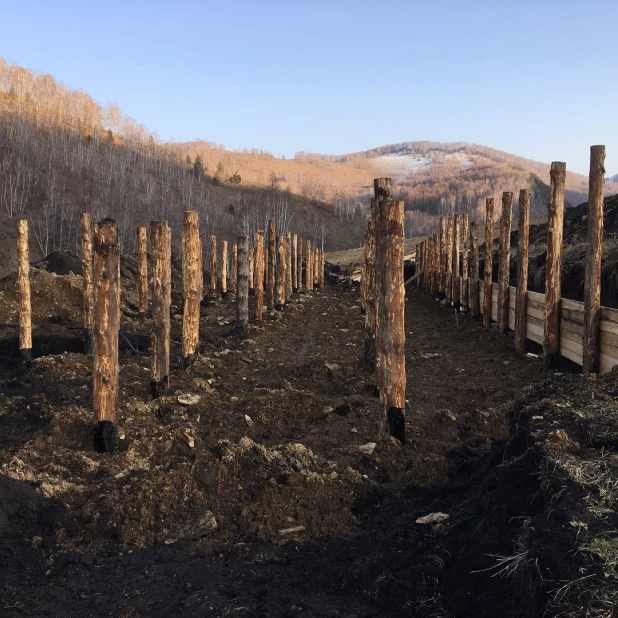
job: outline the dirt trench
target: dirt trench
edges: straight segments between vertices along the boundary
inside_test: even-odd
[[[432,536],[414,520],[430,511],[447,486],[508,434],[507,404],[543,376],[540,360],[517,358],[509,338],[483,330],[478,322],[443,307],[417,289],[410,288],[406,308],[408,398],[408,444],[377,439],[379,406],[360,364],[364,330],[356,293],[330,290],[299,299],[260,326],[242,343],[233,334],[233,299],[213,303],[202,310],[200,362],[186,372],[173,371],[169,395],[152,403],[148,395],[148,357],[123,352],[121,370],[120,448],[112,457],[92,453],[90,431],[90,360],[73,353],[38,358],[30,372],[8,371],[2,377],[0,403],[0,472],[7,483],[0,518],[0,595],[3,615],[172,616],[381,616],[416,615],[424,597],[437,594],[423,548],[416,554],[414,537],[395,550],[402,525],[418,528],[418,549]],[[198,404],[180,405],[179,394],[199,394]],[[132,321],[124,326],[137,330],[141,325]],[[401,601],[401,590],[405,590],[410,602]],[[181,323],[174,319],[173,339]]]

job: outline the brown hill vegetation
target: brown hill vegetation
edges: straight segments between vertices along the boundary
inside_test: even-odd
[[[290,224],[305,238],[332,248],[341,248],[360,243],[363,231],[358,209],[354,207],[346,217],[336,217],[332,207],[317,199],[309,200],[277,187],[248,185],[239,175],[210,174],[194,161],[189,165],[178,147],[163,144],[142,125],[123,115],[115,104],[102,107],[83,91],[69,89],[58,83],[49,75],[35,73],[0,59],[0,207],[7,220],[23,217],[30,219],[33,256],[40,257],[54,250],[76,250],[79,213],[90,210],[94,221],[110,215],[118,220],[124,252],[135,249],[135,228],[153,219],[169,219],[174,231],[174,247],[178,249],[183,209],[194,209],[200,213],[202,232],[230,240],[240,233],[251,233],[273,216],[277,219],[279,233],[288,231]],[[0,275],[14,269],[13,224],[5,220],[1,226]]]

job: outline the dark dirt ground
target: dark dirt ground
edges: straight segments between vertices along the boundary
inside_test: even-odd
[[[378,439],[378,404],[360,366],[363,332],[356,292],[326,290],[293,300],[277,318],[270,317],[241,343],[233,334],[233,298],[211,303],[202,310],[200,361],[185,372],[173,368],[169,394],[153,402],[149,395],[149,359],[126,348],[121,352],[119,448],[112,456],[93,453],[91,431],[91,360],[76,351],[37,359],[30,371],[14,370],[8,358],[13,345],[7,330],[1,347],[6,357],[0,380],[0,616],[342,616],[541,616],[551,605],[545,562],[564,556],[563,577],[578,568],[593,568],[594,551],[580,564],[572,557],[573,543],[590,533],[589,545],[612,529],[613,506],[599,507],[595,516],[578,513],[554,553],[546,550],[543,539],[558,533],[545,517],[544,529],[534,518],[556,510],[556,500],[543,489],[560,480],[552,452],[574,456],[585,438],[555,435],[554,420],[540,427],[549,413],[524,414],[536,405],[564,415],[569,397],[582,397],[581,375],[547,379],[537,358],[518,359],[509,340],[438,304],[414,287],[407,300],[408,444]],[[50,347],[46,332],[56,337],[55,351],[77,347],[80,334],[69,330],[71,311],[39,330],[39,339]],[[148,324],[139,323],[128,295],[122,325],[128,332],[148,333]],[[616,377],[585,383],[613,401]],[[451,517],[441,525],[416,524],[416,518],[440,510]],[[500,557],[525,554],[503,578]],[[172,339],[179,339],[179,297],[174,297]],[[184,406],[177,399],[187,393],[200,395],[199,403]],[[570,608],[570,594],[582,596],[573,583],[558,608]],[[595,576],[606,588],[610,581],[597,564]],[[147,338],[135,335],[129,340],[146,351]],[[587,615],[552,611],[548,615]]]

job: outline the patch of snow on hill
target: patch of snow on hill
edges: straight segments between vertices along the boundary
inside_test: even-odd
[[[372,166],[380,171],[393,177],[407,176],[411,173],[414,174],[421,170],[426,170],[431,169],[432,165],[443,163],[451,160],[463,167],[467,168],[474,165],[474,157],[468,156],[458,152],[452,153],[445,153],[441,151],[434,150],[425,155],[404,153],[396,154],[383,155],[372,160]]]

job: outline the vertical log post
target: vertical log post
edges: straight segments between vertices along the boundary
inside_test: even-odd
[[[470,302],[470,312],[473,317],[477,317],[480,311],[479,308],[479,257],[478,236],[476,222],[470,222],[470,286],[469,290]]]
[[[217,288],[217,242],[216,235],[211,235],[211,245],[210,268],[211,272],[210,277],[211,287],[211,291],[215,296]]]
[[[249,247],[248,254],[248,278],[249,292],[250,296],[254,292],[255,264],[255,247]]]
[[[404,237],[403,233],[404,215],[404,202],[393,200],[390,193],[383,198],[378,201],[379,206],[376,261],[382,271],[378,279],[380,284],[378,310],[376,345],[377,364],[380,374],[377,380],[383,408],[382,427],[385,433],[396,438],[402,443],[406,443],[405,426],[405,392],[406,386],[405,353],[404,303],[405,297],[403,268],[404,256]],[[432,237],[431,244],[435,245]]]
[[[530,191],[527,189],[521,189],[519,196],[518,241],[517,254],[517,279],[515,313],[515,333],[514,338],[515,348],[518,353],[524,355],[526,347],[527,315],[528,264],[529,241],[530,201]]]
[[[445,260],[446,234],[446,224],[445,217],[441,216],[439,222],[439,244],[438,248],[439,258],[439,274],[438,293],[443,294],[445,290],[446,268]]]
[[[586,265],[584,299],[583,369],[583,373],[598,372],[600,360],[600,324],[601,312],[600,305],[601,283],[602,244],[603,236],[603,202],[605,167],[605,146],[601,145],[591,146],[590,153],[589,194],[588,205],[588,246],[586,258]]]
[[[304,286],[306,292],[311,291],[311,285],[310,283],[312,275],[311,274],[311,242],[308,240],[306,241],[305,258]]]
[[[285,295],[286,291],[285,287],[286,283],[285,274],[286,267],[285,244],[285,236],[278,236],[277,241],[277,265],[275,283],[275,309],[281,311],[286,301]]]
[[[548,230],[546,268],[544,336],[543,346],[544,362],[545,368],[555,367],[559,358],[560,342],[561,286],[561,274],[564,206],[566,171],[566,164],[562,162],[552,162],[550,173],[550,200],[548,208]]]
[[[293,258],[292,235],[290,231],[286,235],[286,241],[285,245],[286,253],[286,303],[290,300],[294,288],[293,281]]]
[[[438,288],[440,284],[440,262],[438,254],[439,240],[437,234],[434,234],[431,240],[431,295],[435,297],[438,292]]]
[[[268,268],[266,292],[266,300],[267,308],[270,312],[274,307],[275,283],[275,220],[270,218],[268,228],[268,262],[267,264]]]
[[[118,334],[120,323],[120,281],[119,276],[120,248],[116,220],[105,219],[95,226],[93,275],[94,285],[93,326],[93,437],[94,449],[101,453],[113,451],[115,444],[115,431],[118,400]]]
[[[484,290],[483,313],[483,326],[488,329],[491,329],[492,288],[493,250],[493,224],[494,198],[486,198],[486,213],[485,236],[485,253],[484,276]]]
[[[228,259],[228,241],[224,240],[222,243],[221,262],[221,271],[220,275],[222,295],[225,297],[227,293],[227,281]]]
[[[93,272],[92,249],[92,234],[90,217],[90,213],[81,213],[81,245],[83,280],[83,296],[84,350],[87,355],[92,351],[93,299]]]
[[[263,251],[264,255],[263,254],[264,262],[264,278],[262,284],[266,294],[268,279],[268,272],[269,266],[268,255],[267,238],[265,244]]]
[[[319,289],[319,276],[320,252],[317,247],[314,251],[314,287]]]
[[[232,245],[232,257],[230,277],[229,286],[228,286],[231,292],[236,293],[236,289],[238,268],[238,246],[235,241]]]
[[[446,265],[445,294],[446,301],[450,304],[452,300],[453,261],[452,259],[453,245],[453,220],[449,217],[447,220],[446,247],[446,253],[445,257]]]
[[[29,240],[28,221],[20,218],[17,222],[17,243],[18,265],[19,307],[19,333],[20,363],[22,367],[28,368],[32,360],[32,335],[31,312],[31,300],[29,270]]]
[[[303,253],[304,241],[299,236],[298,241],[297,269],[297,286],[299,290],[303,288],[303,276],[302,278],[303,270]]]
[[[248,264],[249,242],[247,236],[238,236],[238,274],[236,304],[236,332],[239,337],[246,338],[248,334],[249,317],[248,316],[248,305],[249,281]]]
[[[153,320],[151,332],[151,394],[155,398],[162,394],[167,390],[169,383],[170,319],[171,295],[170,282],[171,257],[169,249],[169,234],[167,221],[152,221],[151,226],[152,280],[152,306]]]
[[[201,300],[200,287],[201,270],[200,265],[200,246],[198,213],[194,211],[184,211],[184,225],[182,241],[182,270],[183,292],[182,364],[185,369],[195,362],[198,352],[200,317],[200,304]]]
[[[500,242],[499,265],[499,286],[497,316],[498,331],[503,334],[507,333],[508,329],[509,307],[510,253],[510,242],[513,196],[512,192],[503,192],[502,199],[502,208],[500,224]]]
[[[258,229],[256,235],[256,241],[254,254],[256,259],[255,264],[255,277],[256,281],[255,290],[255,304],[254,315],[255,321],[263,321],[264,289],[263,285],[264,271],[264,232],[262,229]]]
[[[292,260],[291,270],[292,274],[292,288],[293,294],[297,292],[299,287],[298,276],[298,238],[297,234],[293,234],[292,239],[292,252],[291,256]]]
[[[469,308],[469,226],[469,215],[467,211],[462,214],[462,271],[460,283],[460,303],[464,312],[468,312]]]
[[[148,311],[148,276],[147,253],[147,232],[146,227],[140,226],[137,230],[138,269],[138,292],[139,296],[138,307],[139,316],[142,320],[146,315]]]
[[[453,238],[453,249],[452,258],[453,262],[452,273],[452,295],[453,303],[456,305],[460,303],[460,288],[459,290],[460,277],[460,215],[456,213],[454,217]]]
[[[420,261],[420,245],[416,243],[415,250],[415,267],[416,283],[417,287],[419,286],[420,268],[421,268]]]

